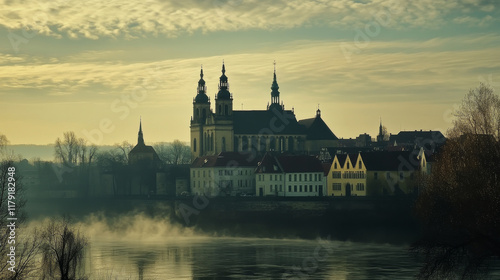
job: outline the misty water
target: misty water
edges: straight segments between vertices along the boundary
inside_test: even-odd
[[[143,241],[139,240],[119,241],[93,239],[87,253],[85,269],[92,279],[291,279],[413,279],[418,267],[416,260],[407,254],[407,247],[384,244],[369,244],[321,240],[286,240],[247,238],[202,237],[180,237],[163,242],[157,241]]]

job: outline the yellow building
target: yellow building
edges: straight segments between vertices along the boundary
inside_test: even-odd
[[[417,191],[417,173],[427,171],[425,155],[422,150],[391,152],[387,151],[379,152],[368,152],[353,154],[339,154],[335,155],[328,175],[327,184],[327,195],[332,196],[369,196],[392,195],[410,194]]]

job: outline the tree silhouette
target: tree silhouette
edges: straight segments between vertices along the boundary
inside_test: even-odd
[[[52,219],[44,229],[42,235],[43,243],[41,247],[42,251],[42,268],[43,274],[42,279],[53,279],[70,280],[79,279],[77,273],[78,267],[83,259],[84,255],[84,250],[88,243],[86,238],[78,231],[71,226],[67,217],[60,220]]]
[[[493,118],[500,110],[500,103],[489,87],[482,84],[477,89],[471,90],[464,100],[462,106],[456,113],[457,119],[449,133],[451,137],[446,143],[438,157],[431,174],[425,181],[425,185],[420,194],[416,206],[416,212],[422,223],[423,237],[412,245],[412,251],[424,255],[425,262],[419,273],[419,279],[472,279],[487,275],[489,264],[500,257],[500,147],[498,140],[498,132],[495,128],[498,120]]]

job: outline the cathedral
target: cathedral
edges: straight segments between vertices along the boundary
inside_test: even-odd
[[[190,126],[192,159],[202,156],[219,154],[221,152],[252,152],[263,155],[266,151],[276,151],[280,152],[316,154],[323,147],[335,146],[338,139],[322,119],[320,110],[318,109],[314,118],[297,120],[293,110],[285,110],[284,104],[280,99],[280,95],[275,68],[271,90],[271,101],[266,110],[233,110],[233,96],[229,89],[229,85],[224,62],[222,68],[222,74],[219,80],[214,109],[211,108],[211,102],[203,76],[203,68],[201,71],[197,89],[197,94],[193,101],[193,113]]]

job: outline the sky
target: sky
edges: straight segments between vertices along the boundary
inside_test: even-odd
[[[22,1],[0,0],[0,116],[0,134],[6,135],[11,144],[51,144],[66,131],[72,131],[89,142],[100,145],[110,145],[124,141],[136,142],[140,117],[146,143],[169,142],[174,140],[189,141],[189,125],[201,65],[204,72],[209,96],[214,100],[223,60],[233,96],[235,110],[264,110],[269,102],[275,60],[277,79],[285,109],[293,109],[298,119],[314,117],[319,105],[322,117],[338,138],[351,138],[363,133],[377,136],[380,118],[391,134],[403,130],[438,130],[445,132],[452,124],[452,114],[468,91],[484,82],[500,89],[500,18],[499,3],[494,0],[390,0],[282,0],[264,1],[226,0],[222,1],[116,0],[103,1],[87,0]]]

